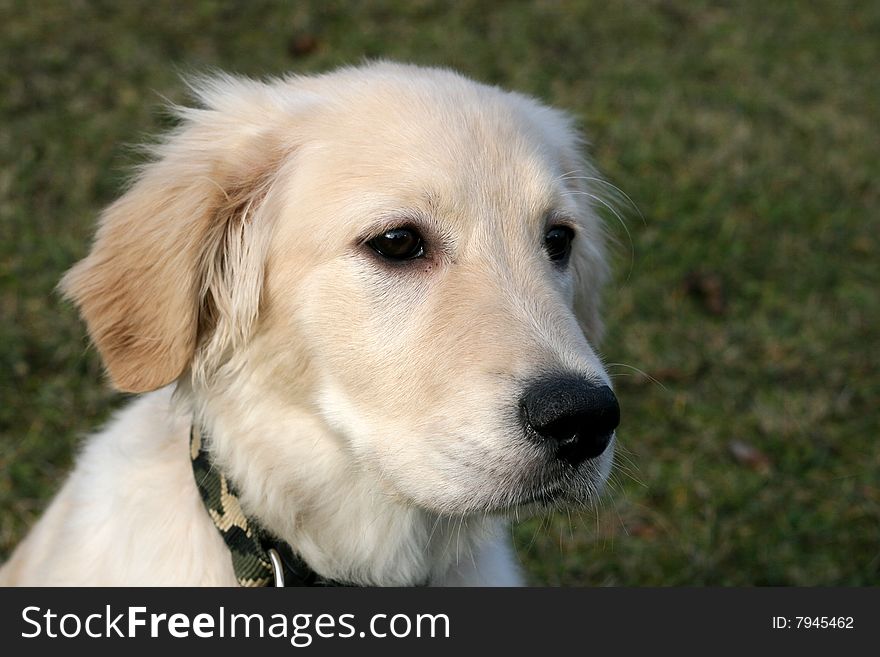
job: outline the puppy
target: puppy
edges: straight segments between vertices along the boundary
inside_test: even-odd
[[[600,337],[599,296],[606,273],[601,227],[591,202],[599,197],[568,117],[527,97],[479,84],[446,70],[375,62],[322,75],[261,82],[222,75],[193,83],[200,107],[178,109],[181,125],[159,145],[124,195],[103,213],[91,253],[66,274],[60,288],[78,306],[115,389],[143,394],[87,441],[66,484],[0,573],[6,585],[237,585],[336,583],[351,585],[519,585],[523,580],[509,544],[507,518],[558,505],[587,505],[599,494],[610,468],[619,408],[594,346]]]

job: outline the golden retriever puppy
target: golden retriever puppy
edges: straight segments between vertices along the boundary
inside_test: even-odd
[[[594,346],[600,335],[599,295],[606,274],[601,227],[592,205],[597,190],[568,117],[527,97],[471,81],[451,71],[375,62],[322,75],[261,81],[222,76],[194,82],[199,107],[179,109],[181,125],[160,144],[123,196],[103,213],[91,253],[66,274],[60,288],[76,303],[116,389],[143,394],[86,442],[72,474],[47,511],[0,572],[0,582],[13,585],[215,585],[318,584],[377,585],[517,585],[523,581],[509,542],[507,519],[555,505],[588,504],[598,495],[611,466],[618,405]]]

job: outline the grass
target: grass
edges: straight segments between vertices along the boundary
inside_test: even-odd
[[[606,300],[608,332],[603,351],[615,379],[623,411],[620,466],[600,510],[526,521],[514,530],[518,549],[534,583],[578,585],[880,585],[880,251],[878,126],[880,122],[880,4],[869,2],[480,2],[130,2],[0,2],[0,349],[0,558],[6,556],[60,485],[81,437],[125,401],[108,390],[79,320],[52,290],[63,271],[86,252],[98,210],[115,197],[134,157],[129,146],[166,127],[162,99],[184,99],[179,73],[216,68],[258,76],[295,70],[309,72],[379,56],[456,68],[474,77],[530,93],[575,113],[589,137],[599,170],[634,199],[641,212],[627,211],[627,232],[609,216],[620,243]]]

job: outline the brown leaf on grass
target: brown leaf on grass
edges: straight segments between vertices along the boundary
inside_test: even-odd
[[[294,57],[301,57],[310,54],[315,51],[318,45],[318,40],[313,34],[307,33],[300,33],[295,35],[288,41],[288,53]]]
[[[737,462],[753,470],[763,473],[769,472],[771,468],[771,462],[768,456],[757,448],[750,444],[740,440],[733,440],[728,443],[728,448],[731,454]]]
[[[725,313],[727,306],[727,300],[723,282],[721,276],[715,272],[695,271],[688,274],[683,281],[683,286],[686,293],[700,303],[703,308],[709,313],[717,316]]]

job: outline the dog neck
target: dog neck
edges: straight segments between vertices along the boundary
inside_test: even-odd
[[[314,414],[293,405],[282,405],[272,397],[241,394],[247,384],[238,385],[238,394],[194,396],[195,420],[211,437],[210,457],[213,464],[236,484],[238,501],[244,514],[287,545],[323,580],[370,586],[415,586],[439,580],[460,563],[469,561],[479,545],[493,534],[498,519],[483,517],[445,517],[413,506],[389,488],[380,476],[353,460],[342,437],[334,434]]]
[[[195,482],[209,516],[229,550],[236,578],[241,586],[247,587],[324,586],[339,586],[345,584],[324,579],[309,567],[290,547],[267,532],[255,521],[244,514],[241,508],[236,487],[210,459],[210,436],[204,433],[197,424],[193,424],[190,431],[190,454]]]

